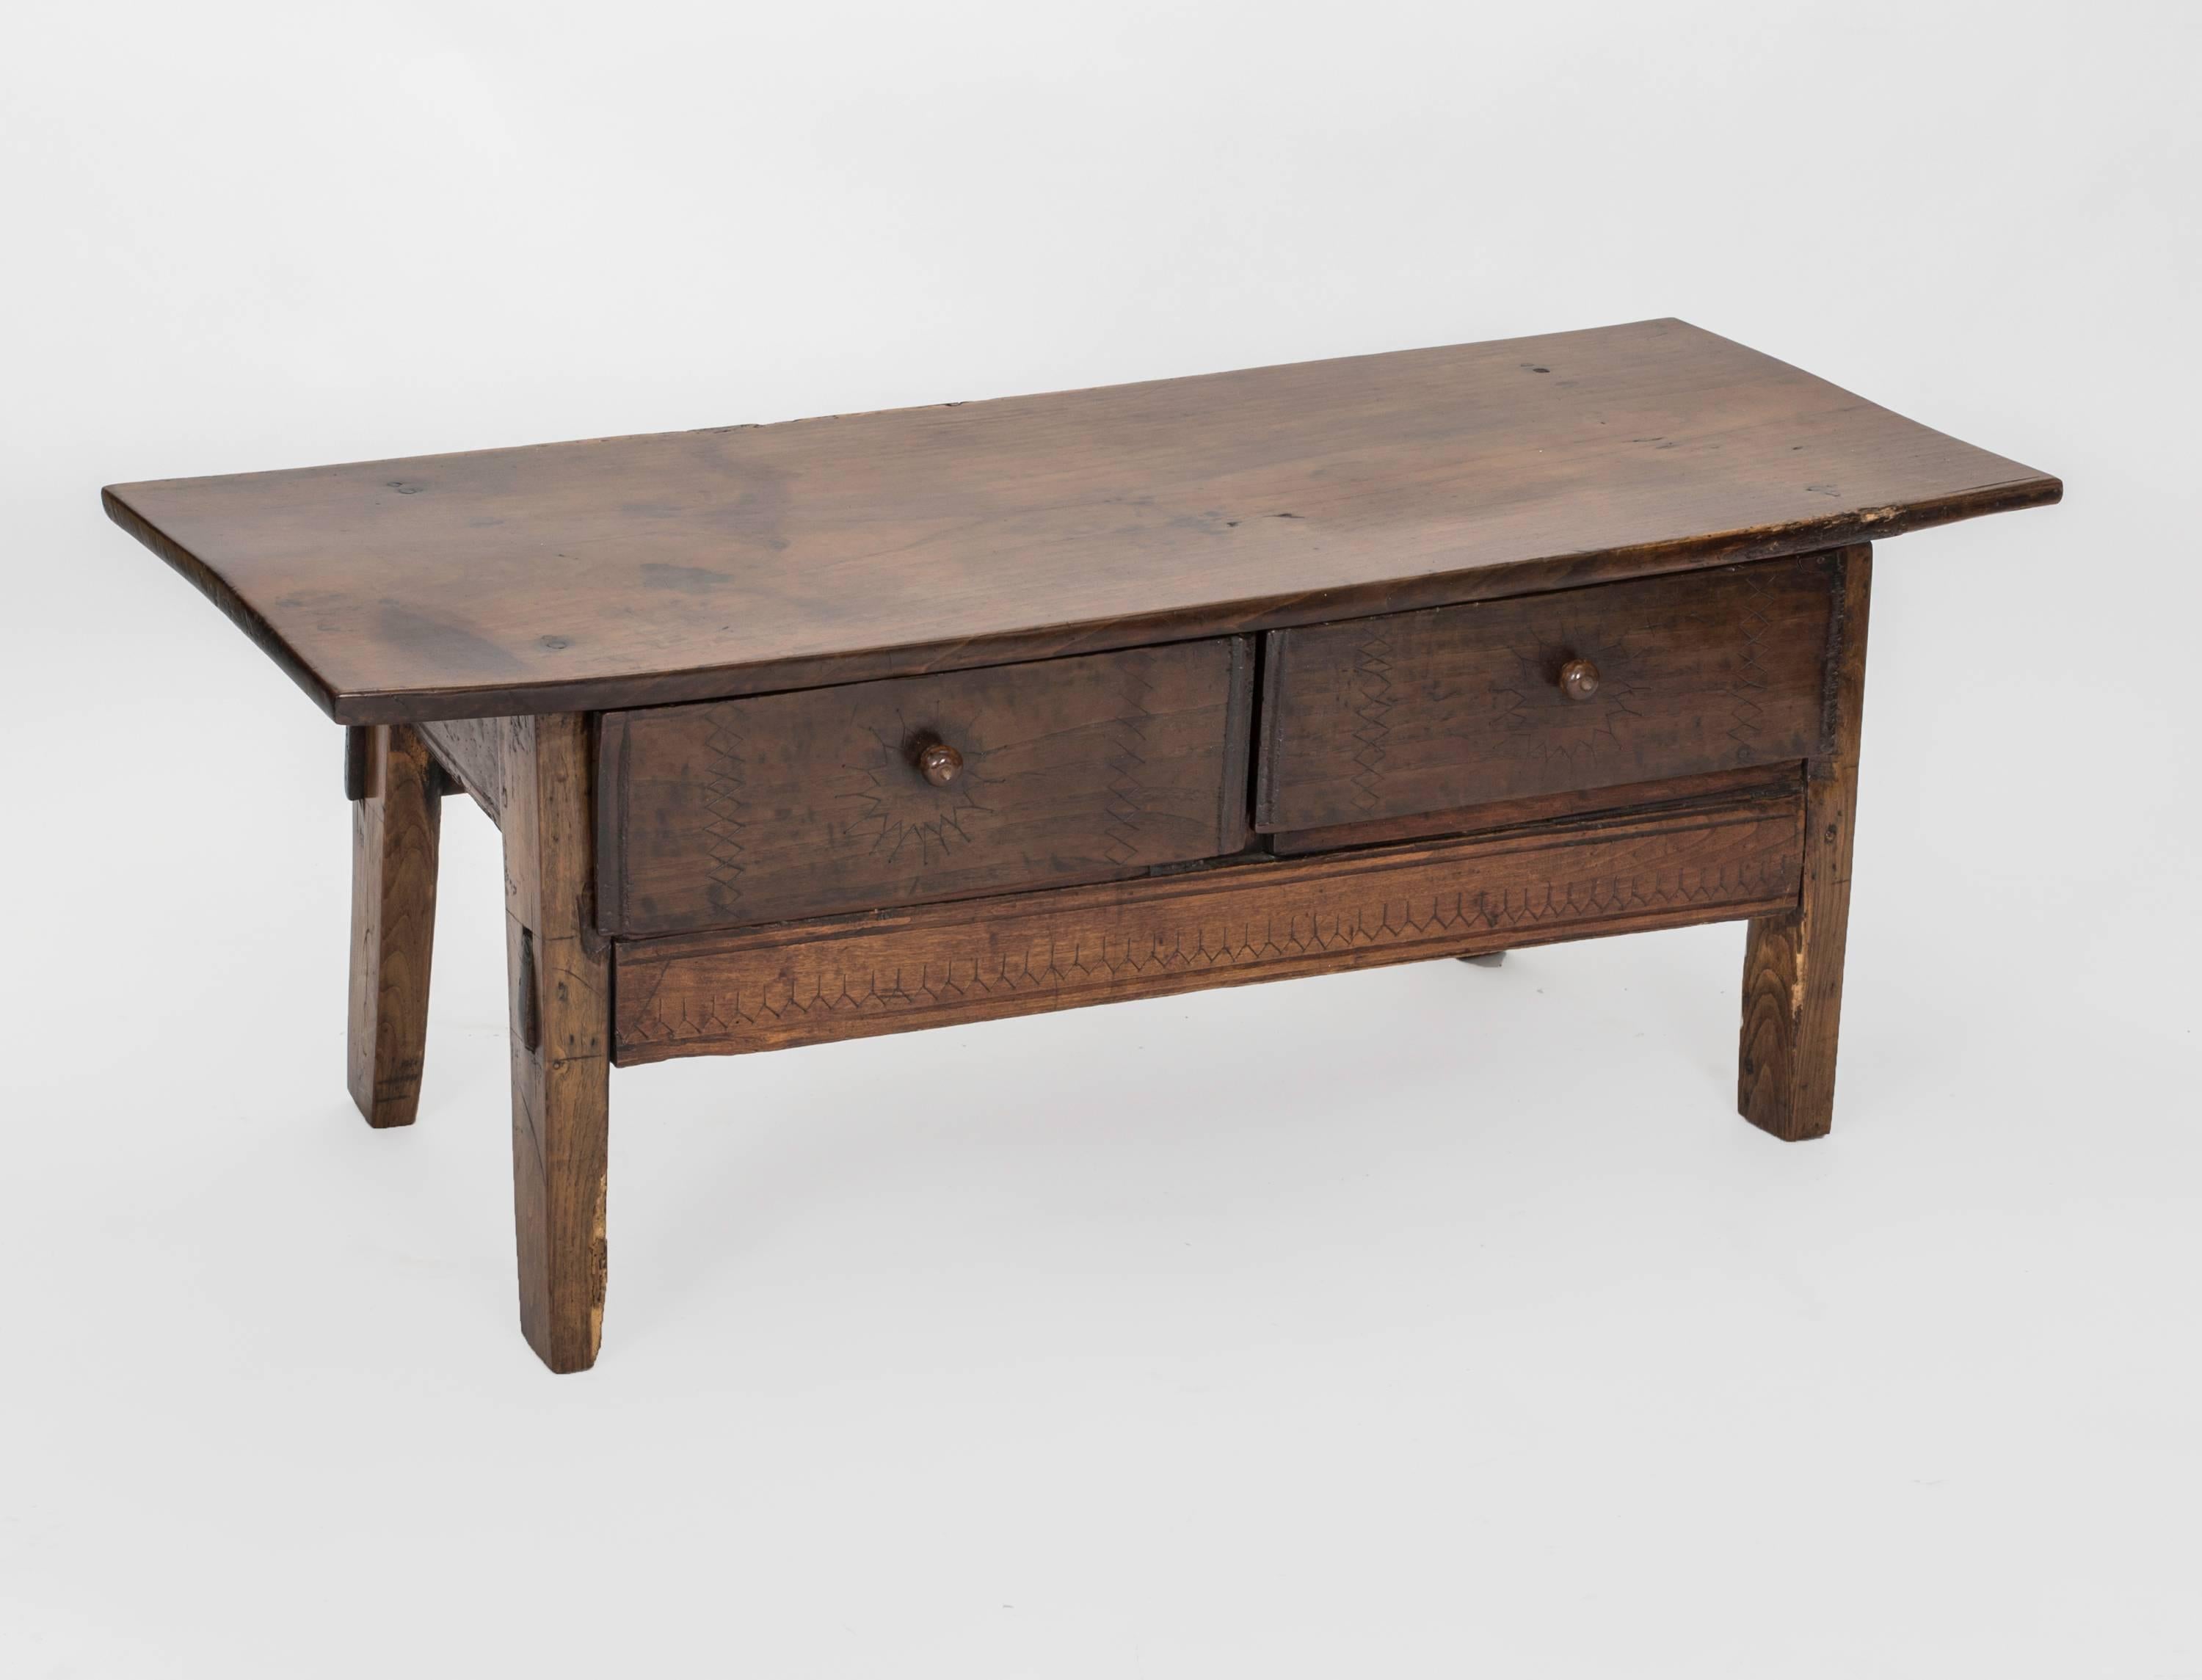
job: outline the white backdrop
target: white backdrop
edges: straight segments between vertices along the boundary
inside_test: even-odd
[[[0,1672],[39,1677],[750,1673],[777,1677],[2197,1674],[2202,1222],[2195,1045],[2198,236],[2195,9],[2177,3],[1191,4],[51,4],[48,6],[13,19],[0,70],[0,531],[5,540],[0,1275]],[[215,611],[100,516],[100,483],[873,409],[1554,330],[1675,313],[2068,480],[2064,506],[1900,539],[1878,567],[1841,1090],[1833,1140],[1783,1147],[1732,1116],[1737,928],[1550,949],[1491,972],[1443,963],[615,1076],[609,1335],[596,1372],[553,1380],[520,1341],[513,1307],[496,839],[463,800],[449,808],[432,1040],[418,1126],[370,1135],[342,1080],[348,839],[337,731]]]

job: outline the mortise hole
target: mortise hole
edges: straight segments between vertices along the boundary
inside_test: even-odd
[[[515,1026],[524,1048],[531,1053],[539,1051],[541,1040],[541,1017],[536,968],[535,943],[533,930],[523,927],[521,931],[521,944],[515,998]]]

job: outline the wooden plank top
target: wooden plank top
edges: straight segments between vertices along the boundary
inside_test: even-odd
[[[1928,429],[1734,342],[1674,320],[988,402],[256,474],[116,485],[103,492],[109,514],[210,595],[339,722],[417,721],[664,703],[982,664],[1514,594],[1820,548],[2059,498],[2058,480]]]

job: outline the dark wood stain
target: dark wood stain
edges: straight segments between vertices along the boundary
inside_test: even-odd
[[[939,408],[223,477],[116,485],[103,493],[109,515],[203,589],[340,722],[418,721],[667,704],[1003,663],[1527,593],[1820,548],[2058,498],[2057,480],[1917,425],[1773,359],[1675,320]]]
[[[208,593],[346,727],[345,789],[355,803],[349,1084],[372,1124],[412,1122],[423,1064],[443,791],[463,787],[500,826],[505,878],[515,1209],[521,1329],[552,1371],[581,1371],[598,1357],[605,1300],[609,1077],[613,1064],[735,1052],[1697,923],[1746,920],[1737,1104],[1776,1138],[1830,1129],[1844,973],[1872,555],[1866,537],[2058,498],[2058,480],[1921,427],[1764,357],[1675,321],[904,413],[110,488],[108,510]]]
[[[425,1054],[439,857],[440,791],[433,761],[417,732],[403,725],[370,727],[347,739],[347,779],[353,801],[353,867],[348,1040],[348,1088],[364,1118],[377,1129],[410,1125],[415,1119]]]
[[[607,1275],[606,1217],[611,984],[609,946],[595,930],[591,821],[594,750],[586,716],[513,718],[504,725],[502,825],[506,882],[508,970],[512,997],[510,1023],[511,1117],[521,1322],[527,1341],[553,1371],[577,1371],[593,1364],[599,1347]]]
[[[1142,874],[1151,866],[1229,853],[1244,846],[1243,742],[1251,701],[1250,654],[1240,638],[672,708],[610,713],[602,720],[599,909],[606,931],[629,935],[779,921],[887,905]],[[921,762],[929,748],[953,751],[959,766],[944,786],[928,781]]]
[[[1832,1128],[1838,1042],[1846,959],[1872,563],[1870,551],[1861,545],[1842,556],[1840,607],[1833,629],[1828,688],[1828,738],[1824,750],[1807,763],[1800,901],[1793,911],[1754,919],[1748,928],[1743,977],[1737,1105],[1743,1117],[1780,1139],[1797,1141],[1826,1135]]]
[[[1269,852],[1281,856],[1304,855],[1417,838],[1440,838],[1624,811],[1653,813],[1728,800],[1740,796],[1778,797],[1802,794],[1803,763],[1799,761],[1483,803],[1474,806],[1307,829],[1279,831],[1267,837]]]
[[[1832,610],[1832,558],[1806,557],[1657,579],[1273,633],[1265,664],[1264,728],[1255,822],[1263,829],[1304,829],[1803,758],[1816,748],[1822,728],[1822,662]],[[1594,692],[1576,699],[1563,680],[1569,663],[1587,659],[1601,672]]]
[[[793,927],[617,944],[615,1058],[622,1065],[683,1055],[757,1050],[1204,988],[1744,917],[1795,905],[1802,804],[1793,793],[1650,817],[1631,814],[1426,845],[1367,850],[1323,859],[1247,863],[1165,879],[1017,895]]]
[[[485,812],[495,821],[503,805],[503,745],[507,729],[504,719],[470,719],[428,723],[419,726],[419,732],[451,781],[474,799]]]

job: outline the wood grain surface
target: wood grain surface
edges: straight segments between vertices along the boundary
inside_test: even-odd
[[[1273,633],[1266,662],[1256,823],[1262,829],[1304,829],[1803,758],[1819,743],[1835,561],[1823,555]],[[1590,659],[1602,674],[1594,694],[1572,699],[1560,681],[1563,665]]]
[[[1246,749],[1251,731],[1251,656],[1245,638],[1232,638],[686,706],[610,713],[603,717],[598,905],[605,930],[629,935],[780,921],[927,900],[1138,875],[1154,866],[1234,852],[1246,841]],[[940,787],[923,775],[919,757],[935,743],[953,747],[960,768]]]
[[[468,794],[492,820],[497,820],[503,802],[503,754],[507,728],[503,719],[453,720],[420,725],[420,733],[453,782]]]
[[[610,970],[609,945],[594,929],[592,788],[594,754],[587,718],[570,715],[509,719],[504,728],[502,827],[506,877],[508,965],[512,993],[510,1057],[515,1200],[521,1326],[526,1338],[550,1370],[563,1372],[587,1368],[598,1355],[605,1293]]]
[[[1860,545],[1843,555],[1836,651],[1829,670],[1827,739],[1806,765],[1803,869],[1799,905],[1792,911],[1753,920],[1748,930],[1743,976],[1738,1104],[1744,1118],[1779,1137],[1793,1141],[1823,1135],[1831,1129],[1846,950],[1872,561],[1870,549]]]
[[[1796,904],[1802,805],[1793,791],[1663,816],[1609,817],[1452,841],[1362,851],[1316,860],[1249,862],[1142,881],[926,907],[800,927],[620,942],[615,947],[617,1014],[615,1058],[623,1064],[695,1053],[750,1051],[1322,972],[1766,913]]]
[[[1473,834],[1618,811],[1650,812],[1697,806],[1734,796],[1803,792],[1803,764],[1800,761],[1482,803],[1473,806],[1306,829],[1281,830],[1267,836],[1268,850],[1279,856],[1298,856],[1379,844]]]
[[[340,722],[421,721],[682,702],[1288,626],[1797,552],[2058,498],[2057,480],[1917,425],[1769,357],[1675,320],[932,409],[109,487],[108,512],[210,596]]]
[[[376,1129],[409,1125],[415,1119],[425,1056],[440,845],[440,789],[432,757],[415,729],[398,725],[371,727],[350,741],[357,762],[348,769],[348,780],[356,777],[353,811],[353,869],[348,1031],[348,1088],[362,1116]]]

